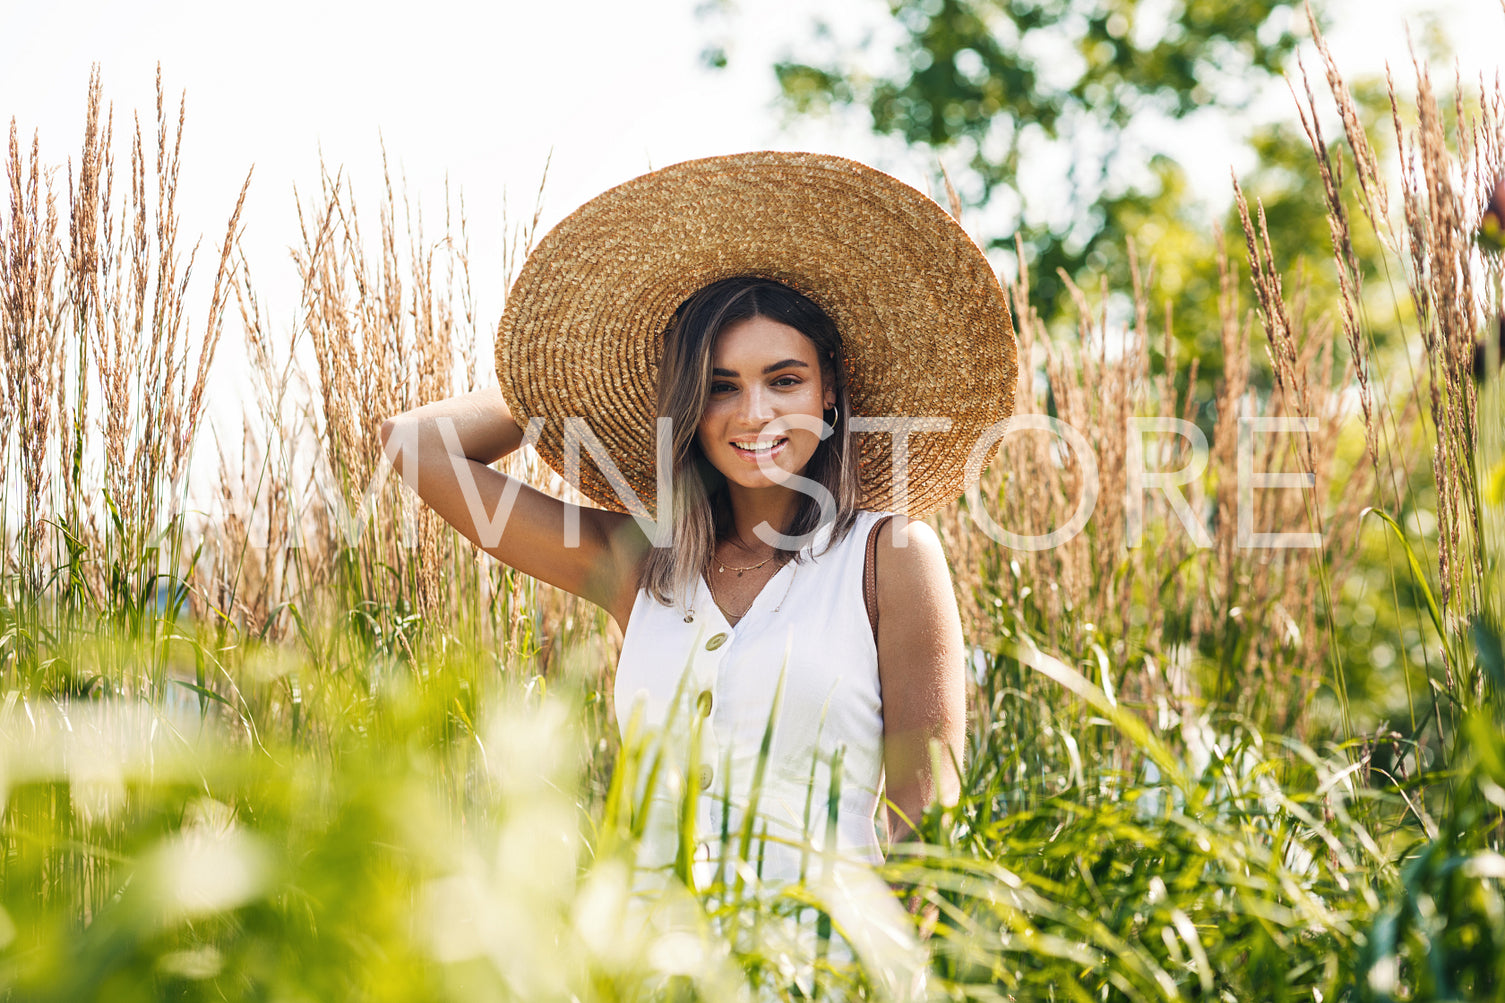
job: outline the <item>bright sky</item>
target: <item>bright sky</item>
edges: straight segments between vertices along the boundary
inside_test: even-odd
[[[790,144],[771,105],[775,87],[769,68],[781,34],[797,38],[805,27],[798,0],[766,4],[768,17],[738,17],[750,31],[736,44],[728,72],[705,72],[698,54],[722,22],[695,17],[695,0],[517,3],[270,0],[250,6],[176,0],[68,0],[50,4],[0,0],[0,36],[14,41],[0,65],[0,115],[14,116],[24,136],[40,129],[45,159],[58,163],[76,153],[91,62],[98,62],[118,119],[136,107],[151,128],[154,68],[160,60],[170,100],[187,91],[188,121],[184,145],[181,204],[187,230],[219,238],[246,169],[256,166],[246,217],[248,254],[261,279],[274,282],[297,235],[292,189],[316,190],[320,161],[351,171],[360,193],[380,185],[380,143],[433,219],[442,212],[444,178],[464,189],[480,273],[498,281],[502,196],[507,193],[514,218],[530,210],[545,162],[553,153],[545,199],[546,226],[593,195],[654,166],[720,153]],[[815,133],[802,144],[858,156],[872,151]],[[482,289],[482,313],[495,314],[501,296]]]
[[[699,156],[771,147],[815,149],[867,160],[923,187],[927,163],[850,125],[808,122],[786,131],[774,106],[773,59],[808,37],[811,15],[818,12],[851,37],[886,21],[886,0],[749,0],[708,17],[696,17],[697,0],[580,0],[542,3],[385,0],[268,0],[249,6],[198,0],[0,0],[0,36],[9,41],[0,69],[0,116],[14,116],[24,138],[39,130],[45,159],[60,164],[73,155],[81,135],[89,66],[98,61],[120,136],[131,108],[139,109],[151,129],[154,66],[160,61],[171,101],[186,89],[188,105],[180,204],[187,233],[204,233],[206,252],[217,246],[244,172],[254,163],[256,172],[245,216],[247,251],[275,326],[285,328],[297,303],[286,250],[298,237],[292,191],[317,189],[319,160],[352,173],[370,208],[380,177],[380,141],[437,230],[446,177],[467,196],[481,324],[493,325],[501,304],[501,204],[506,192],[514,219],[530,209],[545,159],[553,152],[545,203],[545,228],[587,198],[648,168]],[[1505,27],[1499,0],[1338,0],[1332,42],[1349,73],[1376,71],[1390,58],[1409,81],[1403,18],[1423,37],[1423,10],[1451,36],[1466,74],[1495,70]],[[1202,134],[1187,149],[1207,193],[1226,192],[1228,163],[1240,159],[1233,122],[1224,134]],[[732,38],[728,71],[705,71],[699,54],[708,42]],[[1044,176],[1026,189],[1026,200],[1050,198],[1052,180]],[[1289,114],[1284,88],[1267,102],[1272,114]]]

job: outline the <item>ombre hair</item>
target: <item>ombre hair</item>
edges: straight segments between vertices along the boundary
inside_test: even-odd
[[[719,540],[731,527],[730,504],[723,477],[703,454],[698,441],[698,428],[708,400],[712,373],[712,351],[719,335],[734,324],[760,316],[796,329],[814,344],[824,384],[834,390],[836,414],[833,433],[818,444],[802,475],[822,485],[836,501],[828,547],[842,540],[855,522],[860,491],[857,456],[850,432],[850,409],[840,335],[832,319],[811,300],[777,281],[749,276],[724,279],[704,287],[681,304],[665,335],[658,377],[658,414],[673,421],[673,547],[649,549],[639,585],[665,606],[689,599]],[[802,492],[790,525],[773,528],[788,536],[802,537],[820,528],[820,508],[816,499]],[[799,551],[778,550],[780,559],[800,560]]]

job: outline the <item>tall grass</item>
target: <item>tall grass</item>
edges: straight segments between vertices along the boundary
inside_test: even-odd
[[[62,232],[55,174],[43,166],[37,139],[25,156],[13,121],[8,146],[9,209],[1,232],[4,354],[0,387],[8,416],[0,449],[7,473],[0,485],[0,544],[6,581],[6,685],[29,692],[89,692],[94,686],[161,693],[166,661],[152,651],[149,672],[118,671],[107,643],[78,660],[67,652],[76,630],[97,628],[102,638],[170,633],[172,617],[155,616],[163,592],[172,615],[184,601],[193,556],[182,518],[191,443],[203,416],[205,386],[221,333],[245,188],[232,211],[217,261],[210,301],[197,325],[191,320],[184,294],[200,249],[182,246],[176,204],[183,109],[173,119],[159,83],[153,146],[144,139],[139,119],[130,131],[126,176],[117,189],[112,110],[103,108],[98,74],[91,80],[80,163],[67,173],[67,233]]]
[[[1326,196],[1343,299],[1309,303],[1288,267],[1296,250],[1271,246],[1258,203],[1238,191],[1245,260],[1225,247],[1217,311],[1226,370],[1209,401],[1137,282],[1123,294],[1070,281],[1077,330],[1053,332],[1031,309],[1027,276],[1010,289],[1020,336],[1019,415],[1052,416],[1088,434],[1099,492],[1094,518],[1063,547],[1008,551],[979,532],[965,503],[936,518],[954,566],[972,646],[971,719],[961,798],[919,820],[925,840],[893,848],[878,886],[837,868],[792,885],[762,885],[750,856],[701,887],[645,887],[633,865],[645,815],[637,781],[663,763],[651,742],[618,743],[606,684],[617,642],[600,613],[477,555],[386,476],[374,429],[390,413],[490,381],[485,329],[473,306],[464,200],[450,199],[437,237],[388,180],[373,221],[340,171],[299,197],[299,309],[287,330],[272,328],[239,244],[240,204],[232,208],[203,314],[190,317],[191,250],[174,215],[183,120],[159,94],[154,145],[135,126],[118,179],[112,111],[91,79],[78,166],[56,173],[11,130],[8,207],[0,215],[0,460],[0,991],[15,999],[669,999],[804,996],[976,999],[1454,999],[1498,996],[1505,766],[1500,570],[1505,424],[1498,381],[1473,383],[1475,340],[1501,310],[1501,266],[1471,240],[1502,163],[1498,89],[1444,111],[1421,67],[1413,108],[1394,90],[1398,175],[1388,175],[1319,36],[1319,52],[1347,147],[1328,143],[1309,82],[1295,88]],[[1020,534],[1065,524],[1094,475],[1086,458],[1031,432],[1013,439],[973,500]],[[244,337],[250,388],[241,428],[213,442],[198,430],[226,313]],[[1349,582],[1384,575],[1399,666],[1374,665],[1343,634],[1362,601]],[[1304,420],[1252,443],[1254,470],[1311,473],[1309,488],[1240,493],[1239,416]],[[1390,285],[1415,343],[1393,357],[1378,356],[1365,312]],[[1359,217],[1389,248],[1394,275],[1361,275],[1349,243]],[[1355,679],[1406,688],[1410,720],[1390,729]],[[1138,477],[1206,461],[1177,507]],[[208,519],[188,518],[187,471],[218,462]],[[1314,532],[1321,546],[1262,550],[1241,545],[1244,532]],[[505,469],[551,491],[562,486],[528,454]],[[1198,434],[1136,429],[1131,418],[1186,419]],[[538,210],[509,239],[518,262],[536,231]]]

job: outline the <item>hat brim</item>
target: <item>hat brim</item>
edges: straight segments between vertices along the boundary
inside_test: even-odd
[[[919,432],[909,439],[907,514],[923,517],[955,499],[963,491],[968,459],[984,433],[1011,413],[1017,376],[1014,333],[1005,296],[985,256],[954,220],[931,199],[888,175],[848,159],[819,154],[761,152],[683,162],[631,180],[587,202],[551,230],[529,256],[509,294],[496,341],[499,387],[520,424],[545,418],[537,451],[556,471],[565,472],[565,418],[582,418],[650,513],[655,510],[656,388],[662,337],[677,308],[696,291],[720,279],[750,274],[780,281],[816,302],[836,323],[847,356],[850,404],[857,417],[950,418],[950,430]],[[863,508],[885,510],[898,508],[889,434],[859,434]],[[616,512],[628,508],[586,450],[581,450],[578,488],[593,502]]]

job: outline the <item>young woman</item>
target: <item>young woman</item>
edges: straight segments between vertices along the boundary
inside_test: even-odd
[[[618,720],[695,736],[693,747],[658,796],[644,853],[653,864],[687,863],[673,807],[698,788],[694,856],[702,865],[717,861],[751,815],[764,877],[797,878],[813,844],[877,862],[883,840],[903,839],[930,802],[955,797],[965,726],[962,634],[950,576],[937,536],[926,524],[886,513],[926,514],[958,495],[972,447],[1010,411],[1015,377],[1012,330],[1003,296],[981,252],[931,200],[883,174],[843,159],[806,154],[761,153],[689,162],[629,182],[580,208],[540,242],[510,294],[497,346],[500,388],[424,406],[385,422],[381,434],[394,465],[427,503],[475,544],[516,569],[600,604],[625,632],[614,687]],[[509,480],[489,466],[526,439],[600,506],[578,507]]]

